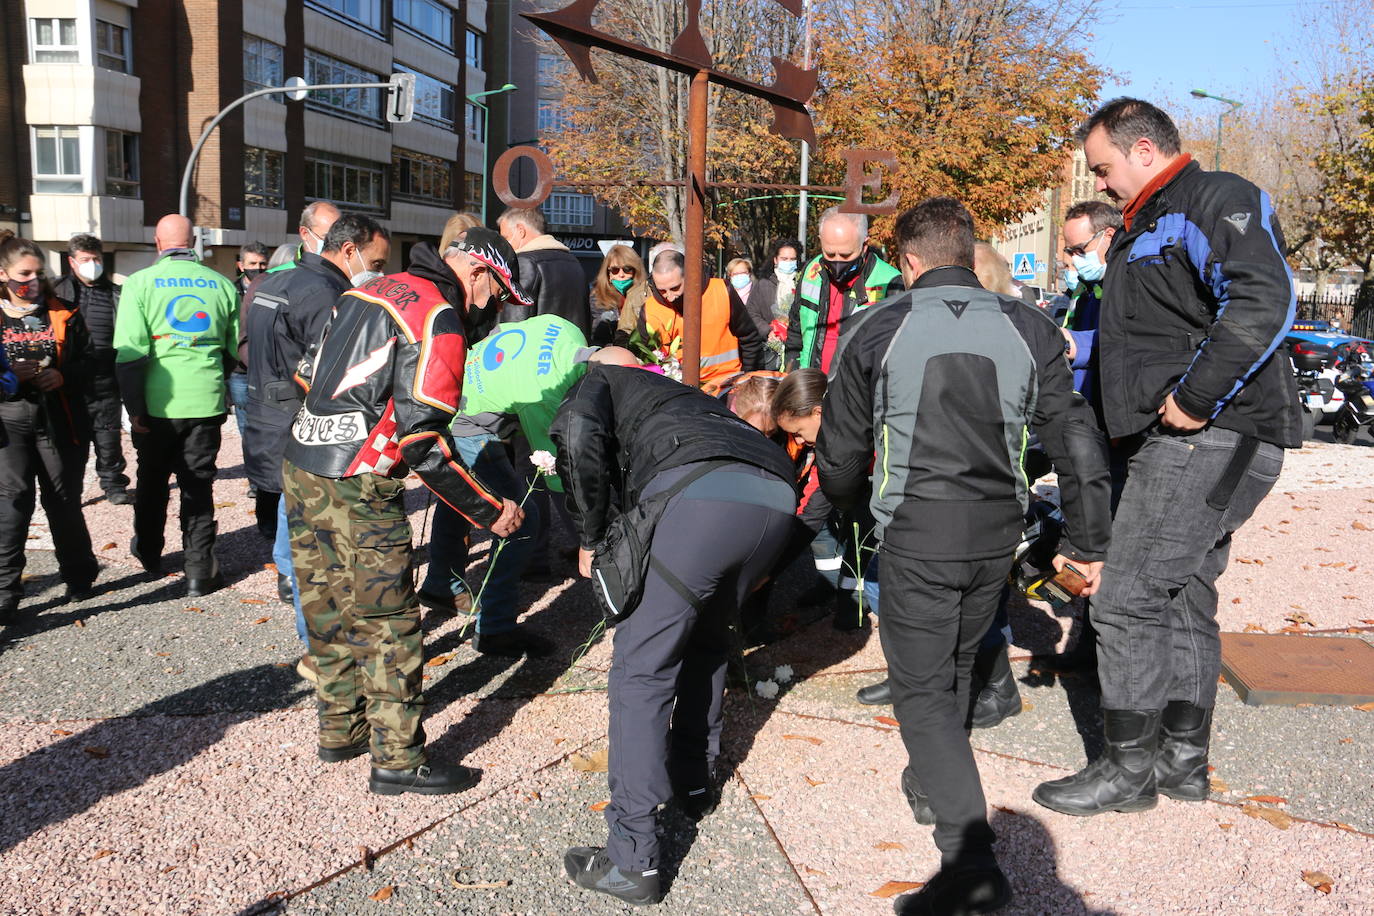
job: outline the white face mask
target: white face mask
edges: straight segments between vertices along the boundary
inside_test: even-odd
[[[730,277],[730,284],[737,290],[742,291],[751,285],[752,277],[748,274],[735,274]]]
[[[87,261],[79,263],[78,272],[79,276],[89,282],[94,282],[102,276],[103,272],[103,263],[100,261]]]
[[[784,259],[778,261],[776,265],[776,270],[783,275],[791,275],[795,273],[797,269],[797,260],[793,259]]]
[[[309,253],[318,254],[322,254],[325,239],[312,231],[308,226],[306,229],[307,233],[318,241],[318,242],[312,250],[307,242],[306,249]]]
[[[351,284],[356,288],[384,275],[382,273],[368,269],[365,262],[359,257],[361,270],[350,277]]]

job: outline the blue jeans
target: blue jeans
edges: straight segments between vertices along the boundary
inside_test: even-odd
[[[1215,581],[1227,566],[1232,535],[1251,515],[1273,486],[1284,462],[1282,448],[1262,442],[1251,460],[1235,477],[1230,494],[1222,484],[1242,437],[1226,429],[1209,428],[1189,435],[1151,431],[1130,460],[1106,562],[1092,606],[1092,620],[1098,631],[1098,668],[1105,710],[1162,710],[1169,701],[1183,701],[1206,709],[1214,706],[1220,667],[1220,648]]]
[[[272,555],[278,573],[290,579],[297,634],[303,642],[309,642],[301,601],[299,587],[295,576],[290,545],[290,539],[286,513],[286,498],[280,498],[277,503],[277,523]]]
[[[226,380],[229,399],[234,409],[234,416],[241,439],[245,434],[247,419],[246,412],[248,400],[248,385],[246,372],[230,372]]]
[[[491,563],[489,576],[477,607],[476,632],[493,634],[510,631],[516,627],[519,582],[536,546],[541,519],[537,502],[531,498],[524,503],[525,521]],[[429,568],[420,590],[435,595],[457,595],[467,592],[476,594],[482,586],[479,580],[472,588],[462,577],[467,565],[467,550],[464,540],[472,528],[469,521],[440,501],[436,506],[431,530]],[[525,496],[528,486],[516,473],[500,440],[489,434],[454,438],[462,462],[499,496],[519,503]],[[501,541],[495,539],[492,548],[494,552]]]

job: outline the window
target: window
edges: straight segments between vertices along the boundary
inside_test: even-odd
[[[485,183],[484,177],[480,173],[465,172],[464,179],[465,183],[464,192],[464,205],[468,207],[480,206],[484,195]]]
[[[560,132],[567,129],[570,125],[569,117],[567,111],[558,100],[541,99],[538,103],[537,120],[537,129],[539,133],[554,132]]]
[[[452,86],[406,66],[396,65],[394,70],[412,73],[416,75],[414,113],[417,118],[450,129],[454,125],[455,109],[455,94]]]
[[[275,151],[249,147],[244,150],[244,171],[245,205],[271,208],[282,208],[284,204],[283,153]]]
[[[244,93],[271,87],[283,86],[283,48],[275,43],[253,36],[245,34],[243,67],[244,75]],[[267,97],[282,102],[286,101],[281,93]]]
[[[105,131],[106,151],[105,194],[109,196],[135,198],[139,198],[139,135],[108,129]]]
[[[379,211],[384,210],[384,167],[374,163],[337,154],[307,151],[305,163],[305,195],[308,200],[328,200],[344,211],[349,209]]]
[[[393,151],[391,189],[394,196],[430,202],[437,202],[449,207],[452,202],[451,163],[436,157],[410,151],[397,149]]]
[[[466,61],[468,66],[485,71],[486,67],[486,49],[485,34],[469,27],[466,31]]]
[[[32,18],[32,62],[37,63],[78,63],[79,57],[76,23],[76,19]]]
[[[537,84],[540,89],[562,89],[561,78],[568,68],[566,56],[540,53],[538,57],[537,70]]]
[[[590,195],[573,193],[552,193],[541,206],[549,223],[564,226],[591,226],[593,221],[593,199]]]
[[[475,142],[486,144],[486,112],[476,104],[469,101],[466,105],[466,126],[467,136]]]
[[[79,127],[33,127],[35,193],[74,194],[83,193],[83,180],[80,159],[80,140]]]
[[[306,5],[378,34],[382,32],[383,21],[382,0],[308,0]]]
[[[123,73],[129,72],[129,59],[128,30],[124,27],[100,20],[96,21],[96,38],[97,66]]]
[[[453,39],[452,10],[434,0],[393,0],[393,19],[396,24],[421,37],[447,48],[452,48]]]
[[[305,103],[308,107],[351,119],[378,122],[382,121],[381,100],[381,89],[339,89],[310,92]],[[364,83],[381,81],[378,74],[363,70],[351,64],[313,50],[305,50],[305,79],[308,84]]]

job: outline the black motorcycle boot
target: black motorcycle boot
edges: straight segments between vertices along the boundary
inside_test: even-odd
[[[980,683],[976,675],[983,675],[983,685],[977,695],[972,712],[971,724],[974,729],[993,728],[1009,718],[1021,713],[1023,706],[1016,680],[1010,665],[1008,645],[1004,644],[995,651],[980,650],[974,661],[975,683]]]
[[[885,678],[883,681],[860,688],[856,693],[856,698],[862,705],[891,705],[892,697],[890,679]]]
[[[996,912],[1010,903],[1014,895],[1008,879],[995,862],[984,865],[979,864],[944,866],[916,892],[896,897],[893,902],[894,912],[900,916],[961,916]]]
[[[924,825],[933,825],[935,821],[935,816],[929,804],[928,796],[924,793],[916,775],[909,765],[903,771],[900,783],[902,791],[917,823]]]
[[[570,878],[580,887],[612,896],[634,905],[649,905],[658,903],[662,899],[657,868],[639,872],[621,869],[611,862],[603,847],[570,847],[565,853],[565,870]]]
[[[1160,793],[1177,800],[1200,801],[1209,798],[1208,755],[1212,709],[1198,707],[1183,701],[1170,701],[1162,714],[1159,750],[1154,767],[1155,779]]]
[[[1130,813],[1147,810],[1156,806],[1158,795],[1155,773],[1155,761],[1159,745],[1161,711],[1119,710],[1103,710],[1106,752],[1079,772],[1061,779],[1041,783],[1033,792],[1033,800],[1045,807],[1068,815],[1089,816],[1111,811]]]

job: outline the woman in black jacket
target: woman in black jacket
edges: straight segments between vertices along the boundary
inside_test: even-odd
[[[569,392],[551,428],[568,506],[581,540],[580,572],[602,584],[606,570],[591,558],[612,528],[638,518],[660,493],[665,500],[658,525],[636,533],[651,545],[642,596],[616,626],[609,683],[610,720],[608,838],[606,847],[572,847],[565,855],[565,869],[578,885],[638,904],[660,900],[655,809],[675,796],[687,816],[701,817],[715,806],[714,762],[719,750],[728,632],[741,602],[768,577],[791,536],[796,503],[792,464],[785,452],[714,399],[697,390],[638,368],[597,364]]]
[[[0,246],[0,341],[18,384],[0,403],[0,416],[5,434],[0,450],[0,624],[14,624],[23,590],[24,548],[36,501],[40,497],[50,527],[59,567],[70,600],[86,597],[99,572],[81,507],[83,477],[90,444],[90,425],[83,397],[83,367],[93,364],[90,338],[80,313],[54,297],[43,276],[43,251],[26,239],[8,238]]]

